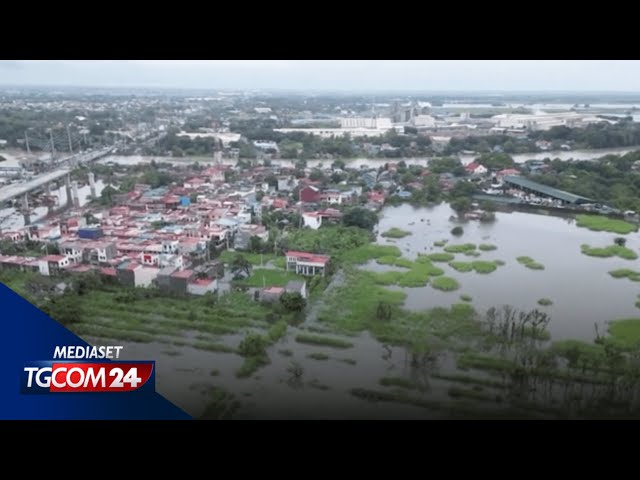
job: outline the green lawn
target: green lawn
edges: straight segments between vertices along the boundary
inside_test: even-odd
[[[291,272],[280,270],[253,268],[251,274],[248,278],[235,282],[239,285],[242,285],[250,287],[277,286],[285,286],[289,281],[296,280],[304,280],[304,277]]]
[[[629,319],[623,319],[612,321],[609,325],[608,332],[610,335],[610,341],[621,348],[628,349],[632,349],[636,350],[640,345],[640,319],[636,318]]]
[[[282,266],[284,267],[285,257],[283,256],[277,256],[273,254],[258,254],[246,252],[238,251],[234,251],[224,250],[220,255],[219,259],[224,263],[228,264],[232,263],[236,256],[241,255],[246,259],[253,265],[260,266],[258,265],[264,264],[265,265],[271,260],[281,259]]]

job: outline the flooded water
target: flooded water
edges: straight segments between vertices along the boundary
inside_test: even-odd
[[[565,160],[592,160],[609,154],[620,155],[640,149],[640,147],[625,147],[621,148],[586,150],[562,151],[551,151],[535,153],[511,155],[516,163],[523,163],[528,160],[536,159],[541,160],[547,158]],[[99,160],[101,164],[112,163],[129,166],[140,164],[148,164],[153,161],[172,164],[177,166],[198,163],[205,165],[213,163],[213,159],[208,157],[186,157],[182,158],[164,157],[156,157],[136,155],[132,156],[109,156]],[[349,168],[372,167],[377,168],[385,163],[403,161],[409,165],[413,164],[426,166],[431,157],[421,157],[417,158],[392,159],[376,158],[363,158],[345,159]],[[306,164],[310,167],[330,167],[333,160],[308,160]],[[272,160],[272,165],[291,167],[295,165],[296,160],[280,160]],[[478,155],[459,155],[461,162],[466,165],[475,159]],[[235,165],[237,160],[223,159],[223,164],[230,165]]]
[[[14,208],[0,209],[0,229],[12,230],[20,228],[24,226],[24,216]],[[89,184],[78,188],[78,194],[80,207],[86,205],[91,199],[91,190]],[[54,212],[65,205],[67,201],[66,188],[63,186],[58,189],[51,191],[51,195],[56,196],[58,200]],[[36,207],[31,210],[31,222],[36,223],[46,217],[48,212],[48,207]],[[106,186],[102,180],[96,180],[95,184],[96,194],[98,197]]]
[[[488,274],[458,272],[444,263],[435,263],[445,270],[445,274],[458,280],[462,288],[453,292],[443,292],[427,286],[420,288],[401,288],[407,294],[406,308],[419,310],[437,306],[446,306],[459,301],[460,294],[467,294],[473,297],[472,306],[483,311],[492,306],[507,304],[526,310],[538,308],[553,316],[549,328],[554,340],[574,338],[590,341],[595,337],[594,323],[599,323],[601,334],[605,331],[604,321],[632,317],[640,317],[640,311],[635,306],[640,285],[625,279],[614,279],[606,272],[620,268],[639,269],[640,260],[630,261],[616,257],[604,258],[589,257],[581,253],[580,245],[605,246],[612,244],[616,234],[592,231],[577,227],[571,219],[528,213],[496,213],[497,220],[490,224],[473,221],[463,223],[464,235],[454,238],[449,231],[457,224],[449,220],[453,212],[446,203],[432,208],[414,208],[408,205],[384,208],[378,231],[383,232],[392,227],[398,227],[413,232],[410,236],[394,241],[405,257],[413,259],[420,253],[432,253],[443,250],[432,245],[434,241],[448,239],[450,244],[469,243],[489,243],[498,246],[497,250],[482,253],[478,258],[457,254],[456,260],[462,261],[502,259],[507,264]],[[517,256],[528,256],[545,266],[545,270],[530,270],[516,261]],[[637,252],[640,246],[637,232],[626,235],[628,247]],[[545,296],[554,302],[552,306],[540,307],[536,302]],[[390,244],[383,238],[378,238],[380,244]]]

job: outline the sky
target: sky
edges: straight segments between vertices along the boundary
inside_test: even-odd
[[[28,86],[152,87],[214,89],[259,89],[333,91],[464,91],[592,91],[635,92],[640,90],[640,61],[633,60],[369,60],[70,60],[0,60],[0,85]]]

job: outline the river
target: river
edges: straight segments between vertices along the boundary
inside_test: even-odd
[[[523,163],[528,160],[536,159],[541,160],[547,158],[564,160],[592,160],[607,155],[623,155],[631,151],[640,150],[640,147],[629,147],[605,149],[564,151],[552,151],[511,155],[516,163]],[[153,161],[167,163],[177,166],[199,163],[205,165],[213,165],[213,159],[209,157],[186,157],[182,158],[153,156],[142,156],[138,155],[128,156],[111,155],[98,161],[103,164],[111,163],[129,166],[140,164],[147,164]],[[391,159],[373,158],[357,158],[344,160],[350,168],[370,167],[376,168],[386,163],[403,161],[407,164],[426,165],[431,157],[422,157],[418,158]],[[333,160],[308,160],[306,164],[310,167],[328,167],[332,164]],[[296,160],[272,160],[273,165],[289,167],[294,167]],[[459,155],[461,162],[466,165],[475,159],[478,155]],[[235,165],[237,161],[226,159],[222,162],[227,165]]]

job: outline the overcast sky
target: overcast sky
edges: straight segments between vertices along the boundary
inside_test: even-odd
[[[621,91],[632,92],[640,90],[640,61],[600,60],[567,61],[563,60],[476,60],[466,61],[426,60],[418,61],[396,60],[256,60],[206,60],[127,60],[19,61],[0,61],[0,83],[6,85],[105,86],[234,89],[338,90],[351,91],[392,90],[451,91]]]

